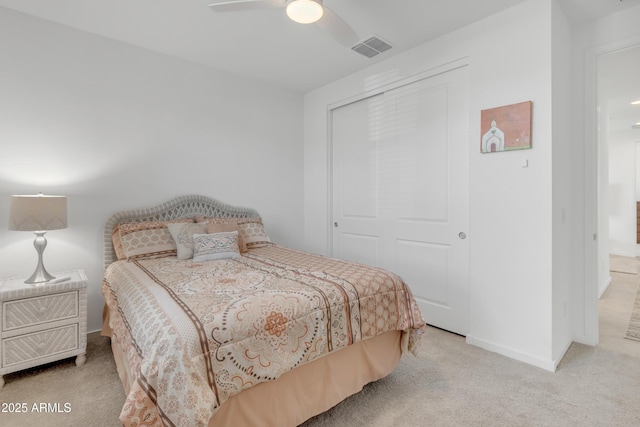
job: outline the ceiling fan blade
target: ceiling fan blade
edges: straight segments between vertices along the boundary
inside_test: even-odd
[[[218,12],[245,10],[268,8],[285,7],[288,2],[285,0],[224,0],[220,1],[214,1],[209,4],[209,7]]]
[[[359,38],[355,32],[346,22],[330,9],[324,6],[324,13],[322,17],[316,24],[325,31],[333,38],[341,44],[349,48],[350,48],[358,42]]]

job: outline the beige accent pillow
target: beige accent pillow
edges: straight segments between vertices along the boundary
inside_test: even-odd
[[[122,243],[120,239],[120,232],[119,228],[120,226],[118,223],[114,228],[112,234],[112,239],[114,251],[118,260],[125,260],[126,258],[122,247]]]
[[[238,232],[238,240],[239,250],[241,254],[247,252],[247,248],[242,237],[238,224],[232,222],[222,223],[210,222],[206,222],[206,233],[210,234],[213,233],[226,232],[230,232],[234,231]]]
[[[256,248],[266,246],[271,242],[264,228],[261,217],[247,218],[219,218],[196,216],[195,221],[205,221],[210,224],[237,224],[239,231],[239,235],[246,249]]]
[[[176,245],[178,259],[189,259],[193,258],[193,234],[203,234],[207,233],[207,228],[205,223],[172,223],[166,225]]]
[[[202,215],[195,215],[193,218],[194,222],[198,223],[203,222],[207,222],[210,220],[215,219],[217,218],[211,217],[206,217]]]
[[[134,223],[124,223],[118,225],[117,239],[122,250],[123,259],[144,259],[157,258],[177,255],[177,247],[167,227],[167,224],[174,223],[192,223],[192,219],[186,218],[173,221],[153,221]],[[114,240],[114,249],[117,243]]]
[[[241,219],[238,223],[243,240],[248,249],[263,247],[269,245],[271,241],[264,228],[261,218],[250,218],[246,219]]]

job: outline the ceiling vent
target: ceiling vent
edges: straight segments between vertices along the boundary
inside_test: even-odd
[[[352,50],[365,56],[371,58],[392,48],[392,46],[377,36],[373,35],[365,40],[358,43],[352,47]]]

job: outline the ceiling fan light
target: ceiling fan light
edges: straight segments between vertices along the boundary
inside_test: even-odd
[[[298,23],[307,24],[318,21],[323,15],[323,8],[320,0],[294,0],[289,2],[286,8],[286,12],[289,18]]]

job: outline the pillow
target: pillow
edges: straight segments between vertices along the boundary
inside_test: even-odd
[[[194,253],[193,259],[195,262],[211,260],[228,259],[240,258],[238,243],[238,231],[226,232],[208,234],[197,234],[193,235]]]
[[[166,225],[177,247],[177,255],[178,259],[189,259],[193,257],[193,234],[204,234],[208,232],[205,223],[172,223]]]
[[[216,217],[206,217],[202,215],[195,215],[193,218],[194,222],[198,223],[203,222],[207,222],[211,220],[216,219]]]
[[[241,254],[247,252],[247,248],[243,238],[240,232],[238,224],[230,222],[226,223],[207,222],[201,224],[206,224],[206,233],[210,234],[214,233],[225,232],[238,231],[238,245]]]
[[[196,216],[195,219],[197,222],[201,221],[205,221],[210,224],[238,224],[239,234],[243,245],[248,249],[261,247],[269,245],[271,241],[266,232],[260,217],[248,218],[220,218]]]
[[[239,220],[238,224],[244,243],[248,249],[263,247],[269,245],[271,241],[264,228],[261,218],[247,218]]]
[[[115,253],[118,260],[125,260],[126,258],[122,247],[122,243],[120,237],[120,228],[119,230],[120,225],[118,223],[114,228],[112,233],[112,237],[113,247]]]
[[[114,248],[120,246],[122,253],[118,256],[124,257],[122,259],[145,259],[173,256],[177,255],[177,247],[166,224],[191,222],[193,221],[189,218],[172,221],[152,221],[133,223],[124,223],[118,225],[117,237],[114,241]],[[120,241],[116,245],[116,240]]]

